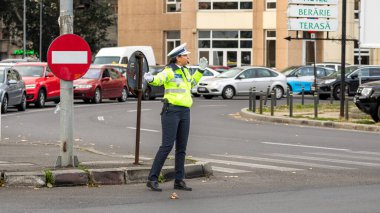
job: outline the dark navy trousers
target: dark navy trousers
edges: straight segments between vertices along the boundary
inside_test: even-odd
[[[162,143],[156,155],[149,175],[148,180],[153,181],[157,181],[160,174],[162,168],[168,155],[171,151],[175,142],[175,179],[180,180],[184,179],[184,169],[186,150],[189,133],[190,125],[190,108],[178,106],[170,105],[161,115],[162,135]]]

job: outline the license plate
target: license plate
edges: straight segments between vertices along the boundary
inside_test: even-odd
[[[202,87],[198,87],[198,92],[202,92],[206,91],[206,88]]]

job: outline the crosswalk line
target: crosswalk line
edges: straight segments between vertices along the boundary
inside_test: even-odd
[[[349,169],[356,169],[354,168],[337,166],[325,165],[313,163],[302,162],[285,160],[275,159],[268,158],[254,157],[249,156],[231,155],[226,155],[214,154],[210,154],[213,156],[225,157],[232,158],[242,159],[251,160],[262,161],[274,163],[286,164],[290,164],[300,166],[304,166],[317,168],[330,169],[336,169],[340,170]]]
[[[202,158],[194,158],[195,160],[209,162],[221,164],[239,166],[253,168],[267,169],[271,170],[282,171],[295,171],[304,170],[302,169],[298,169],[294,168],[284,167],[275,166],[258,164],[249,163],[232,161],[220,160],[216,159]]]
[[[279,157],[290,158],[307,160],[322,161],[327,162],[338,163],[356,165],[363,166],[380,167],[380,164],[376,163],[372,163],[355,161],[343,160],[326,158],[312,157],[296,155],[280,154],[277,153],[273,154],[265,154],[269,156]]]
[[[326,153],[316,152],[312,152],[314,153],[309,153],[307,154],[320,155],[325,156],[340,157],[356,159],[367,160],[380,161],[380,158],[375,157],[361,156],[356,156],[345,154],[340,154]]]
[[[7,162],[9,163],[0,163],[0,167],[17,166],[31,166],[34,164],[28,163],[11,163]]]
[[[250,171],[243,170],[228,168],[222,167],[212,166],[213,171],[215,171],[227,173],[247,173],[252,171]]]

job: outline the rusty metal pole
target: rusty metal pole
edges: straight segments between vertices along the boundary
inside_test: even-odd
[[[144,55],[143,57],[142,53],[140,53],[136,55],[136,59],[138,60],[139,67],[138,83],[137,90],[138,94],[137,111],[136,131],[136,135],[135,154],[135,160],[134,164],[137,165],[139,164],[139,157],[140,141],[140,137],[141,117],[141,110],[142,90],[142,77],[143,61]]]

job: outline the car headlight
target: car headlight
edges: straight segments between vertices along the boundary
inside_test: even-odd
[[[323,81],[322,80],[321,84],[329,84],[335,81],[337,79],[331,79]]]
[[[83,85],[76,85],[73,87],[77,88],[82,89],[87,89],[92,87],[92,85],[85,84]]]
[[[26,89],[32,89],[36,88],[36,84],[27,84],[29,85],[25,85]]]
[[[363,88],[361,92],[361,95],[369,97],[367,96],[370,96],[373,90],[372,88]]]

